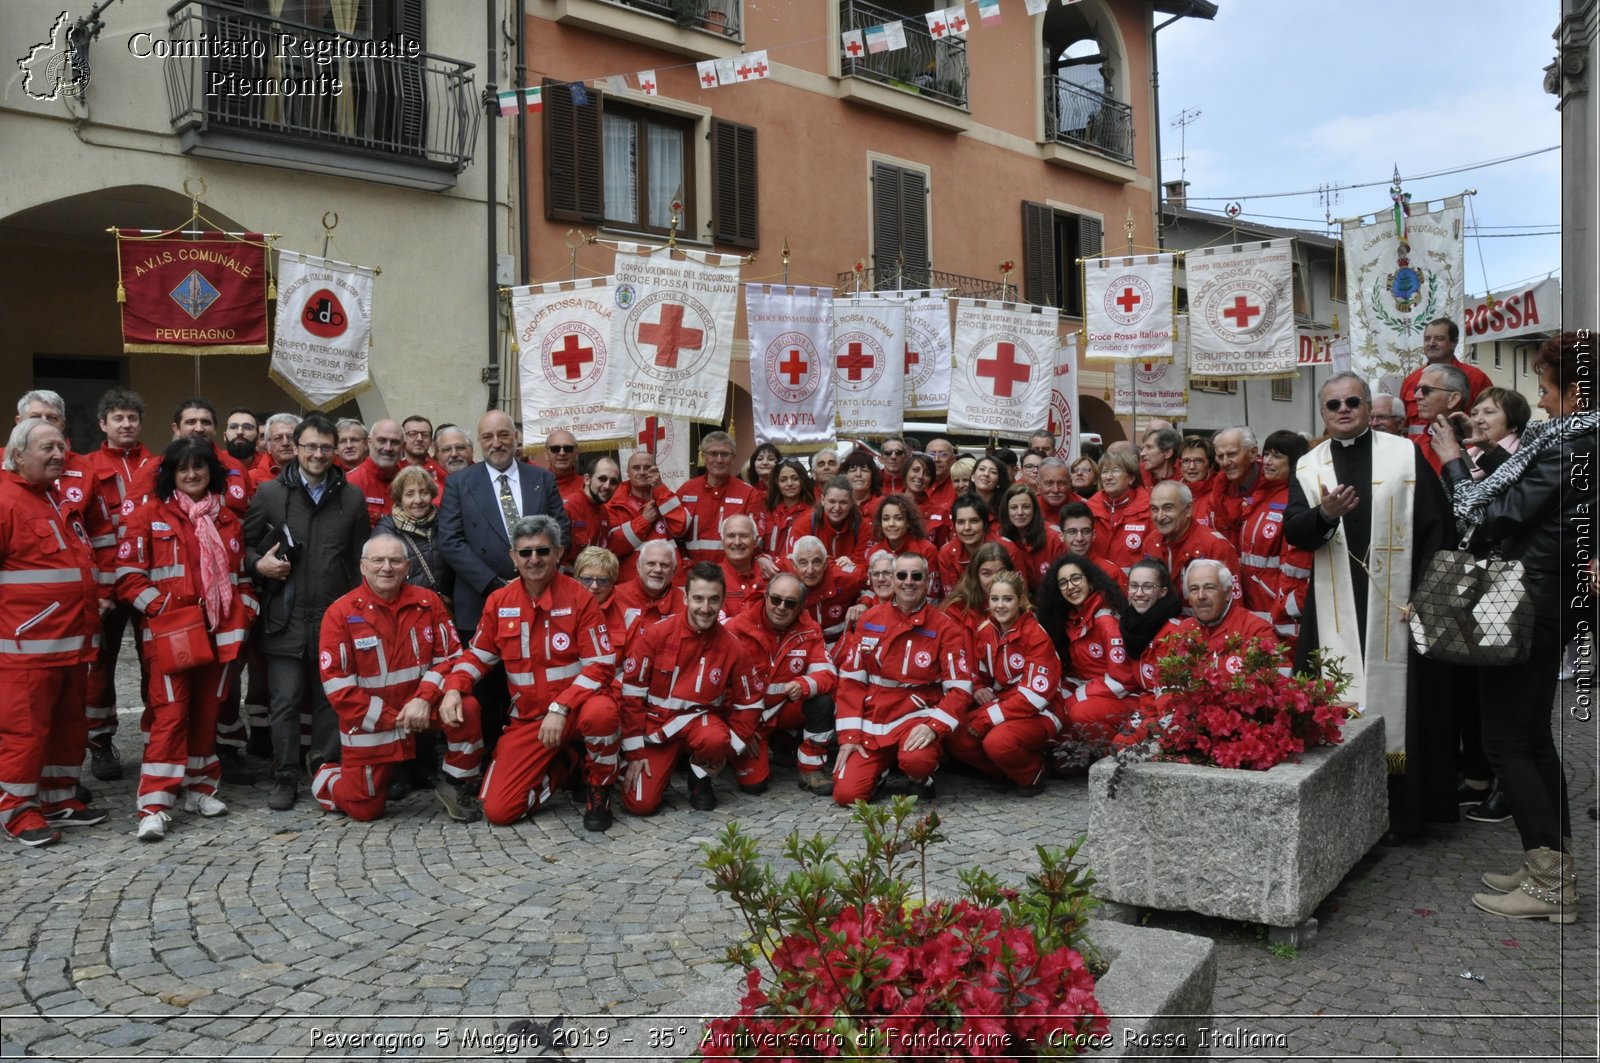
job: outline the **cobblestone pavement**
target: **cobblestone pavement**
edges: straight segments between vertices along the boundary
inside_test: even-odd
[[[740,927],[697,868],[698,846],[735,819],[772,854],[788,831],[842,831],[848,814],[793,787],[791,766],[763,798],[740,795],[719,779],[722,807],[710,814],[691,812],[681,780],[667,809],[649,821],[622,816],[607,835],[584,833],[579,810],[563,803],[511,828],[453,824],[428,793],[413,794],[373,825],[324,814],[306,797],[288,814],[266,810],[267,784],[225,792],[232,814],[210,822],[179,813],[162,844],[136,842],[132,806],[136,720],[125,712],[120,743],[129,779],[95,787],[115,816],[48,849],[0,852],[0,1055],[58,1059],[385,1058],[384,1037],[399,1057],[526,1058],[537,1051],[496,1051],[519,1021],[595,1016],[571,1027],[595,1036],[620,1016],[649,1016],[634,1044],[571,1047],[568,1059],[683,1055],[697,1022],[679,1014],[686,998],[733,979],[717,960]],[[1518,847],[1513,826],[1461,823],[1414,848],[1372,850],[1319,910],[1320,933],[1300,950],[1269,947],[1263,928],[1156,912],[1148,924],[1210,936],[1219,943],[1215,1028],[1248,1033],[1211,1049],[1218,1058],[1595,1058],[1597,1009],[1595,824],[1583,811],[1595,802],[1595,726],[1563,718],[1564,758],[1572,790],[1582,906],[1576,926],[1495,920],[1470,905],[1479,872],[1513,867]],[[1036,800],[997,796],[972,779],[941,779],[938,803],[949,839],[930,860],[932,890],[952,888],[956,869],[976,862],[1014,879],[1031,866],[1034,844],[1062,844],[1087,826],[1085,781],[1061,782]],[[1251,1043],[1250,1034],[1284,1034],[1287,1048]],[[643,1043],[652,1030],[680,1051]]]

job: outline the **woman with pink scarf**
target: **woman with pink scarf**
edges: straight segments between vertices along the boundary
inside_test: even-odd
[[[225,814],[228,808],[216,795],[220,766],[215,752],[216,712],[258,606],[245,575],[242,519],[224,505],[225,473],[210,443],[187,437],[172,442],[158,467],[154,497],[129,517],[116,555],[115,594],[141,612],[140,644],[150,672],[142,727],[147,737],[136,800],[139,818],[137,837],[145,842],[162,839],[181,796],[184,811],[208,818]],[[179,654],[159,649],[150,622],[165,617],[167,622],[192,620],[194,637]]]

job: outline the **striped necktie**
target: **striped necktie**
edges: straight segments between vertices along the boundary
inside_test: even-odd
[[[498,497],[505,518],[508,536],[511,528],[520,517],[516,500],[510,488],[508,474],[500,473],[498,477],[499,482]]]

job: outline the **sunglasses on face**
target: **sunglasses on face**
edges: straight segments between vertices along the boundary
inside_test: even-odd
[[[547,446],[547,450],[552,453],[571,453],[576,451],[576,445],[555,444]]]
[[[611,577],[603,576],[580,575],[574,578],[582,585],[588,588],[595,588],[610,585],[614,582]]]
[[[907,452],[901,449],[890,450],[886,449],[881,452],[883,457],[899,457],[904,456]]]
[[[535,555],[542,558],[550,555],[553,548],[548,546],[519,548],[514,551],[519,557],[525,559]]]
[[[1331,412],[1336,412],[1342,407],[1348,410],[1354,410],[1360,408],[1364,402],[1360,396],[1346,396],[1343,400],[1337,399],[1329,399],[1324,402],[1325,409]]]
[[[769,603],[775,607],[786,609],[793,609],[798,607],[800,603],[799,599],[779,596],[775,595],[769,595],[767,599]]]
[[[922,582],[925,577],[925,573],[918,571],[897,571],[894,575],[897,580],[903,582],[907,581],[916,582]]]
[[[1422,384],[1418,384],[1415,389],[1417,395],[1424,398],[1433,393],[1448,390],[1446,388]]]

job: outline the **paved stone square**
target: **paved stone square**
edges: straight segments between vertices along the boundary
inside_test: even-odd
[[[94,787],[114,816],[47,849],[0,852],[0,1056],[64,1060],[268,1058],[677,1058],[687,1053],[699,1021],[685,1009],[736,980],[718,961],[741,926],[698,869],[699,846],[734,819],[773,854],[789,831],[851,834],[847,812],[795,788],[792,765],[780,766],[768,795],[747,797],[719,779],[720,809],[691,812],[681,779],[663,813],[645,821],[622,815],[607,835],[585,833],[578,809],[564,802],[509,829],[449,822],[430,793],[413,794],[372,825],[324,814],[308,797],[287,814],[266,810],[267,784],[223,792],[232,814],[215,821],[177,813],[165,842],[141,845],[132,834],[137,717],[125,711],[119,740],[128,778]],[[1518,858],[1513,825],[1455,824],[1417,848],[1374,848],[1318,910],[1319,936],[1300,950],[1270,946],[1264,929],[1191,916],[1149,912],[1148,925],[1206,935],[1218,941],[1216,1058],[1595,1058],[1597,995],[1595,824],[1584,811],[1595,802],[1596,726],[1561,715],[1564,758],[1571,788],[1582,904],[1575,926],[1490,918],[1469,903],[1483,869],[1509,870]],[[956,869],[975,863],[1016,879],[1033,865],[1033,846],[1065,844],[1088,824],[1085,781],[1060,782],[1036,800],[993,795],[983,782],[952,775],[940,780],[938,805],[949,840],[930,859],[930,889],[953,889]],[[508,1036],[557,1016],[575,1019],[560,1054]],[[629,1015],[633,1043],[595,1044]],[[1286,1048],[1259,1039],[1282,1033]]]

